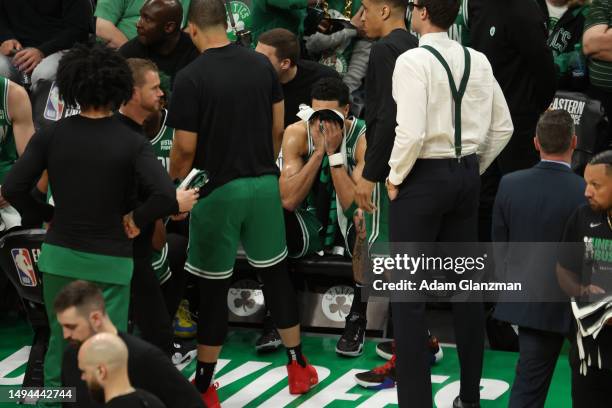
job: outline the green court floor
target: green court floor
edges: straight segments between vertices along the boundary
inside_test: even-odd
[[[285,363],[286,357],[283,351],[265,355],[256,355],[253,346],[257,334],[252,331],[234,331],[230,335],[219,362],[216,378],[220,385],[219,392],[223,407],[351,407],[373,408],[397,405],[397,398],[394,390],[368,391],[356,386],[353,380],[354,373],[384,363],[374,352],[375,342],[369,341],[363,356],[355,359],[339,358],[334,351],[337,336],[305,336],[303,342],[304,353],[319,370],[320,384],[307,395],[298,397],[292,396],[287,392]],[[0,388],[18,385],[24,372],[31,332],[28,326],[21,321],[2,319],[0,323]],[[482,408],[507,407],[509,391],[514,375],[517,354],[486,350],[481,390]],[[456,351],[453,346],[444,346],[444,359],[433,368],[432,375],[434,401],[437,407],[451,407],[453,398],[458,394],[459,367]],[[570,374],[567,358],[564,354],[558,362],[546,405],[547,408],[559,408],[570,407]],[[195,361],[181,369],[186,376],[194,375]],[[1,407],[13,405],[0,403]]]

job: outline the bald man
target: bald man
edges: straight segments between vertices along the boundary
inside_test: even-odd
[[[162,89],[168,97],[176,73],[196,58],[199,54],[188,35],[180,29],[183,16],[183,8],[179,0],[146,0],[140,11],[140,17],[136,25],[137,31],[137,36],[123,45],[118,52],[127,58],[140,58],[152,60],[159,67]]]
[[[105,407],[120,408],[136,408],[140,407],[157,408],[162,408],[166,407],[157,397],[147,391],[133,388],[128,377],[128,351],[126,345],[117,335],[109,333],[99,333],[84,342],[78,353],[78,365],[92,398],[99,402],[106,402]]]
[[[87,393],[87,388],[92,389],[91,383],[81,372],[80,353],[86,342],[100,334],[107,334],[119,337],[125,344],[129,353],[128,373],[130,381],[135,387],[145,390],[155,395],[169,408],[204,408],[201,398],[195,387],[176,369],[168,357],[156,347],[134,336],[118,331],[107,314],[102,293],[96,285],[90,282],[76,280],[65,286],[57,295],[53,305],[58,321],[62,327],[63,335],[70,345],[65,351],[62,363],[62,387],[76,387],[77,402],[69,404],[70,408],[101,408],[100,398],[96,398],[95,391]]]

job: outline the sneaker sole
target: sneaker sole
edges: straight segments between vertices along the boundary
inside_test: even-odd
[[[277,341],[255,346],[255,350],[258,352],[266,352],[275,351],[281,346],[282,342],[281,340],[277,340]]]
[[[336,353],[342,356],[353,357],[357,357],[363,354],[364,344],[365,343],[361,343],[358,350],[354,351],[348,351],[340,350],[337,346],[335,349]]]
[[[378,356],[388,361],[392,359],[393,354],[386,353],[386,352],[376,347],[375,351]]]
[[[433,354],[434,358],[432,365],[438,363],[441,359],[442,361],[443,355],[443,351],[442,347],[439,347],[438,353],[437,351],[434,355]]]
[[[383,389],[394,388],[395,386],[395,381],[389,378],[385,378],[385,380],[381,383],[372,383],[365,381],[361,380],[355,376],[355,380],[358,385],[364,388],[368,389],[379,390]]]
[[[186,354],[183,357],[179,362],[173,362],[174,365],[179,365],[183,364],[187,362],[191,362],[192,360],[196,358],[197,354],[197,350],[193,350],[191,351],[190,351]]]

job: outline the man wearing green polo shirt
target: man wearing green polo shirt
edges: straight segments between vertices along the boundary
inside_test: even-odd
[[[594,0],[585,22],[585,31],[583,35],[583,52],[589,59],[589,70],[591,87],[590,94],[593,97],[601,101],[608,118],[612,118],[612,8],[612,0]],[[612,127],[610,127],[610,136],[612,139]]]

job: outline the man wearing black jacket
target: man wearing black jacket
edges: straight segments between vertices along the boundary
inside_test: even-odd
[[[65,350],[62,363],[62,387],[76,387],[76,402],[65,405],[75,408],[93,408],[102,406],[90,397],[86,384],[81,378],[77,358],[79,346],[97,333],[109,333],[118,335],[126,344],[128,351],[128,375],[132,386],[148,391],[159,398],[168,408],[200,408],[204,406],[197,391],[158,348],[136,337],[118,330],[107,314],[104,299],[101,291],[94,283],[83,281],[74,281],[62,289],[54,302],[53,309],[62,328],[64,336],[70,345]]]
[[[550,105],[556,90],[556,75],[552,53],[547,44],[548,34],[543,14],[534,0],[469,0],[468,10],[472,47],[486,55],[492,66],[494,74],[503,91],[510,110],[515,130],[509,143],[497,159],[502,173],[528,168],[537,163],[539,159],[532,142],[538,118]]]
[[[0,59],[8,60],[12,57],[12,63],[23,73],[31,76],[33,86],[39,79],[53,79],[61,56],[60,51],[71,48],[75,43],[86,41],[93,24],[93,11],[91,2],[87,0],[40,0],[26,1],[0,0]]]
[[[570,165],[576,141],[572,116],[562,109],[545,113],[539,121],[535,141],[543,159],[535,167],[503,176],[495,202],[492,235],[494,242],[561,242],[565,225],[576,208],[584,203],[585,181],[572,172]],[[520,354],[509,402],[509,408],[544,407],[549,387],[561,348],[571,326],[571,308],[569,302],[536,302],[535,300],[559,300],[564,299],[555,274],[556,254],[544,251],[539,247],[534,247],[531,254],[524,251],[509,251],[504,263],[507,275],[519,280],[528,273],[530,286],[525,292],[529,302],[498,303],[495,312],[495,318],[518,326]]]
[[[381,38],[373,45],[370,55],[366,77],[366,87],[367,91],[366,102],[367,109],[365,117],[368,131],[366,137],[367,141],[366,162],[362,176],[356,186],[356,201],[359,207],[369,212],[374,210],[371,197],[376,182],[384,182],[390,171],[388,163],[395,139],[396,115],[397,107],[392,95],[392,78],[397,58],[406,51],[418,46],[418,39],[406,30],[406,25],[403,17],[406,12],[403,1],[393,0],[363,0],[364,9],[369,6],[376,10],[381,9],[383,13],[371,13],[362,18],[366,35],[371,38]],[[377,20],[378,14],[382,16]]]
[[[556,91],[556,73],[552,53],[547,44],[548,34],[543,14],[534,0],[468,0],[463,0],[463,9],[469,17],[468,24],[470,28],[472,47],[486,55],[492,66],[494,75],[503,92],[509,107],[514,128],[514,132],[508,144],[493,164],[481,178],[481,194],[479,212],[479,240],[490,241],[491,219],[493,204],[499,182],[502,175],[513,171],[532,167],[540,160],[532,142],[538,118],[550,105]]]

